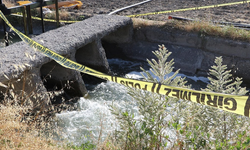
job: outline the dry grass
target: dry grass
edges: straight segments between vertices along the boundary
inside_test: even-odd
[[[186,22],[180,25],[176,26],[177,28],[182,29],[189,32],[199,32],[199,33],[208,35],[217,36],[225,38],[229,38],[235,40],[237,40],[250,41],[250,31],[233,27],[234,26],[221,26],[217,24],[213,24],[208,22],[201,22],[195,21],[197,22]]]
[[[7,106],[0,105],[0,149],[16,149],[21,150],[34,149],[53,150],[62,149],[56,145],[54,141],[38,134],[41,132],[40,129],[36,127],[36,125],[32,124],[28,125],[25,121],[20,121],[23,120],[23,113],[28,108],[13,106]]]
[[[34,150],[39,149],[47,150],[68,149],[67,146],[59,147],[57,141],[53,140],[53,133],[55,133],[54,123],[52,122],[54,111],[53,106],[49,106],[44,109],[44,105],[39,98],[42,93],[30,92],[26,91],[26,87],[34,87],[30,81],[30,75],[34,76],[33,74],[27,75],[25,70],[24,74],[18,77],[16,81],[15,79],[9,81],[9,83],[3,84],[6,89],[6,93],[0,93],[0,149],[12,149],[25,150],[30,149]],[[36,88],[39,88],[40,86],[36,84]],[[36,99],[31,99],[32,97],[36,97]],[[21,86],[22,89],[17,88]],[[0,86],[3,86],[1,83]],[[34,93],[34,95],[31,94]]]
[[[71,19],[71,16],[69,12],[64,9],[62,9],[59,13],[59,19],[62,20],[67,20]]]
[[[166,23],[167,22],[159,21],[147,20],[139,18],[132,18],[133,23],[133,27],[135,28],[142,27],[152,26],[156,26],[160,27],[165,25]]]
[[[145,27],[151,27],[149,26],[156,27],[165,27],[173,29],[176,29],[188,32],[195,32],[199,34],[206,35],[216,36],[218,37],[227,38],[235,40],[250,41],[250,31],[248,30],[236,28],[232,26],[223,26],[204,21],[200,21],[186,22],[174,20],[169,20],[165,22],[161,21],[156,21],[148,20],[137,18],[133,18],[133,24],[134,28]]]

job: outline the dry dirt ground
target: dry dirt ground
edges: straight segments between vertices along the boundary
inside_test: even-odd
[[[246,4],[241,4],[221,7],[204,9],[200,10],[195,10],[180,12],[156,15],[150,15],[139,17],[145,19],[165,21],[167,20],[169,15],[187,18],[192,19],[196,19],[210,21],[218,21],[238,23],[245,23],[250,24],[250,8],[249,3],[244,3]],[[129,15],[140,14],[152,12],[181,9],[186,8],[212,5],[242,1],[240,0],[153,0],[149,2],[132,8],[130,8],[115,14],[120,15],[125,15],[123,16]],[[117,9],[143,1],[144,0],[82,0],[83,5],[80,10],[71,10],[75,13],[78,13],[84,15],[91,16],[95,14],[107,14]]]

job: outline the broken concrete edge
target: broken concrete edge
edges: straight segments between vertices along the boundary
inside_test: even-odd
[[[104,39],[113,43],[125,43],[131,41],[133,28],[131,19],[127,17],[104,15],[98,15],[91,18],[50,31],[32,38],[35,41],[61,55],[84,65],[86,64],[90,67],[99,71],[103,71],[105,73],[110,73],[109,64],[108,64],[104,48],[102,46],[101,40]],[[81,76],[80,72],[79,72],[65,68],[59,65],[54,61],[33,49],[27,43],[19,42],[4,48],[0,49],[1,58],[0,59],[0,69],[2,73],[0,75],[0,83],[7,84],[12,80],[16,85],[16,90],[21,91],[25,90],[25,92],[30,93],[30,89],[28,88],[22,89],[21,83],[17,82],[24,72],[28,72],[30,76],[38,76],[34,79],[32,78],[28,79],[34,86],[38,83],[43,86],[38,89],[33,90],[37,95],[41,95],[44,97],[35,97],[34,101],[39,99],[48,105],[48,101],[50,98],[48,94],[48,90],[45,86],[43,77],[48,75],[55,79],[62,81],[67,81],[69,80],[74,81],[73,88],[77,91],[75,96],[83,97],[87,95],[87,90]],[[93,57],[86,60],[83,60],[83,57]]]

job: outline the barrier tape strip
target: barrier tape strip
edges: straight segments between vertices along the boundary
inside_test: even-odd
[[[54,60],[61,65],[67,68],[72,69],[103,79],[121,84],[125,86],[152,92],[176,98],[190,101],[198,103],[216,108],[234,113],[242,115],[249,117],[250,105],[250,96],[242,96],[225,94],[219,93],[199,91],[190,89],[169,86],[156,83],[148,82],[137,80],[124,78],[115,76],[111,76],[97,71],[92,69],[73,61],[66,58],[58,54],[36,42],[31,39],[13,27],[0,10],[0,16],[12,30],[18,34],[22,40],[26,42],[32,47],[41,52],[46,56]]]
[[[150,15],[162,14],[169,13],[178,12],[192,10],[197,10],[209,8],[213,8],[232,5],[242,4],[249,3],[250,1],[250,0],[245,0],[247,1],[234,2],[230,3],[226,3],[214,5],[205,6],[197,7],[188,8],[173,10],[164,11],[156,12],[152,12],[143,14],[129,15],[126,17],[136,17]]]
[[[66,23],[71,23],[80,22],[78,21],[64,20],[63,20],[59,20],[59,22]],[[42,20],[50,22],[56,22],[56,20],[51,19],[47,19],[45,18]],[[37,20],[41,20],[41,18],[37,17],[31,16],[31,18]]]
[[[80,21],[66,20],[59,20],[59,22],[66,23],[73,23],[78,22]],[[56,20],[51,19],[47,19],[45,18],[42,20],[49,22],[56,22]],[[19,13],[15,14],[11,14],[12,16],[23,17],[22,14],[23,13]],[[31,16],[32,19],[37,20],[41,20],[41,18],[39,17]]]

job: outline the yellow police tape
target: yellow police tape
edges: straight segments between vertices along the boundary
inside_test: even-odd
[[[75,21],[71,20],[73,21],[67,20],[59,20],[59,22],[66,23],[73,23],[78,22],[80,21]],[[43,20],[45,21],[52,22],[58,22],[56,20],[48,19],[44,18]],[[37,17],[31,16],[31,18],[37,20],[41,20],[41,18]]]
[[[75,21],[71,20],[73,21],[69,20],[71,21],[65,20],[59,20],[59,22],[66,23],[72,23],[78,22],[80,21]],[[11,14],[12,16],[23,17],[22,14],[23,16],[23,14],[19,12],[16,14]],[[48,19],[44,18],[43,20],[45,21],[52,22],[57,22],[57,21],[52,19]],[[37,20],[41,20],[41,18],[39,17],[31,16],[32,19]]]
[[[225,6],[235,5],[240,4],[249,3],[250,1],[250,0],[248,0],[244,1],[236,2],[228,3],[213,5],[206,6],[196,7],[188,8],[173,10],[164,11],[156,12],[152,12],[143,14],[129,15],[126,17],[136,17],[150,15],[162,14],[169,13],[178,12],[192,10],[197,10],[202,9],[213,8]]]
[[[12,30],[18,34],[22,40],[26,42],[32,47],[41,52],[46,56],[54,60],[61,65],[67,68],[73,69],[93,76],[103,79],[121,84],[126,86],[144,90],[176,98],[190,101],[220,109],[249,117],[250,105],[250,96],[241,96],[218,93],[200,91],[183,88],[164,85],[156,83],[147,82],[138,80],[130,79],[114,76],[107,75],[92,69],[73,61],[66,58],[58,54],[36,42],[31,39],[13,27],[6,18],[0,10],[0,16]]]

